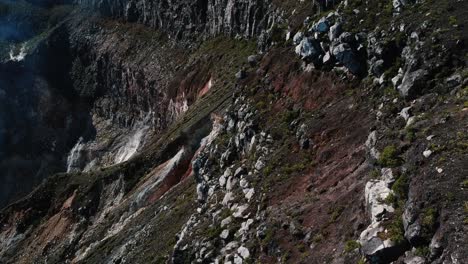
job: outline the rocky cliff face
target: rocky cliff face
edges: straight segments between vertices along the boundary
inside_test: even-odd
[[[0,66],[2,111],[0,118],[0,152],[6,160],[34,158],[42,167],[44,181],[28,195],[4,208],[0,214],[0,262],[10,263],[366,263],[467,263],[467,180],[468,168],[466,35],[466,3],[454,1],[263,1],[128,1],[84,0],[66,8],[71,12],[44,28],[40,38],[18,40]],[[9,179],[16,183],[38,184],[27,176],[10,169]],[[45,162],[49,144],[58,150],[52,153],[56,168]],[[20,133],[25,126],[10,122],[18,118],[38,133]],[[19,77],[28,74],[34,81],[24,83]],[[6,169],[12,168],[12,162],[3,162]],[[32,172],[39,166],[23,166]]]
[[[268,0],[262,1],[257,1],[245,0],[241,1],[227,0],[220,0],[210,1],[206,0],[188,1],[137,1],[129,0],[119,1],[97,0],[76,0],[75,2],[81,5],[98,11],[102,14],[127,21],[140,23],[167,33],[170,38],[176,40],[186,40],[191,41],[221,34],[226,34],[233,37],[237,36],[244,37],[256,37],[260,36],[273,26],[278,16],[276,10]]]

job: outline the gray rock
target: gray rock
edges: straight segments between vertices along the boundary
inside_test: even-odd
[[[372,159],[377,160],[380,158],[380,154],[378,150],[375,147],[377,140],[377,133],[374,129],[369,135],[365,143],[365,145],[369,154]]]
[[[224,197],[222,203],[224,205],[228,205],[230,203],[234,200],[234,194],[231,192],[227,192]]]
[[[293,40],[293,42],[296,46],[297,45],[302,41],[304,37],[304,33],[302,32],[298,32],[294,35]]]
[[[255,193],[255,192],[254,188],[250,188],[248,189],[247,189],[244,191],[245,197],[248,201],[250,201]]]
[[[321,48],[319,44],[316,40],[308,38],[304,38],[296,47],[295,50],[296,54],[300,56],[303,59],[310,59],[314,60],[315,59],[322,53]]]
[[[318,22],[313,25],[313,30],[317,32],[324,33],[328,32],[330,27],[329,22],[328,22],[326,17],[322,17]]]
[[[226,183],[226,179],[227,180],[225,176],[223,174],[219,179],[219,183],[221,187],[224,187]]]
[[[372,224],[365,230],[361,233],[359,241],[361,245],[361,250],[364,255],[368,256],[372,256],[377,255],[381,251],[387,248],[394,246],[393,242],[389,240],[383,240],[377,235],[381,232],[384,232],[384,228],[378,222]]]
[[[392,78],[391,80],[394,87],[398,87],[401,83],[401,81],[404,75],[403,74],[403,70],[400,68],[397,75]]]
[[[405,238],[411,243],[415,244],[420,237],[421,235],[421,226],[419,223],[419,221],[415,221],[415,222],[409,225],[405,228]]]
[[[249,206],[248,204],[243,204],[245,205],[242,205],[235,207],[234,214],[233,212],[233,217],[237,218],[241,218],[245,217],[245,213]]]
[[[459,73],[455,74],[446,79],[445,82],[448,88],[453,88],[460,85],[462,81],[462,77]]]
[[[407,97],[411,97],[419,93],[426,83],[428,77],[428,73],[425,69],[420,69],[412,72],[407,71],[404,76],[401,84],[397,88],[402,96]]]
[[[246,247],[242,246],[240,247],[239,247],[237,251],[240,256],[244,259],[248,259],[250,257],[250,253],[248,249]]]
[[[380,77],[384,72],[384,61],[382,60],[378,60],[376,61],[370,65],[370,73],[375,76]]]
[[[348,44],[339,44],[338,46],[334,47],[332,52],[334,57],[345,67],[349,70],[352,74],[357,75],[361,74],[363,70],[363,67],[359,60],[357,56]]]
[[[220,239],[221,238],[225,240],[229,237],[229,231],[230,230],[226,229],[222,231],[220,235]]]
[[[248,187],[248,183],[247,180],[243,179],[241,179],[239,183],[240,187],[243,188],[247,188]]]
[[[237,169],[236,170],[234,174],[234,177],[239,178],[241,176],[246,174],[247,172],[247,170],[243,167],[242,166]]]
[[[234,187],[234,185],[235,185],[237,181],[236,178],[235,178],[231,176],[231,177],[228,178],[226,184],[226,189],[227,191],[231,191]]]
[[[245,70],[241,69],[240,71],[236,73],[235,77],[239,80],[246,78],[247,74],[246,74]]]
[[[394,208],[386,203],[385,204],[385,200],[392,192],[389,186],[389,182],[382,180],[374,180],[366,183],[365,190],[365,196],[366,204],[370,214],[372,223],[378,222],[383,217],[388,213],[394,212]]]
[[[355,39],[353,34],[349,32],[345,32],[341,34],[340,34],[339,38],[339,42],[342,43],[349,43],[347,44],[354,42]]]
[[[408,120],[411,116],[410,111],[412,107],[410,106],[408,107],[406,107],[401,110],[399,114],[399,115],[405,119],[405,121],[409,121]]]
[[[255,66],[257,63],[258,58],[257,57],[256,55],[251,55],[249,56],[248,57],[248,62],[251,66]]]
[[[425,264],[426,262],[425,258],[418,256],[410,256],[412,257],[407,257],[402,261],[406,264]]]
[[[431,253],[430,255],[431,259],[434,259],[442,254],[444,248],[442,242],[444,235],[440,228],[433,237],[429,246],[430,251]]]
[[[229,217],[226,218],[221,221],[221,226],[222,228],[231,224],[233,219],[230,215]]]
[[[258,159],[255,165],[255,170],[260,171],[265,167],[265,163],[260,159]]]
[[[322,59],[322,63],[325,65],[331,65],[333,63],[333,59],[330,53],[331,52],[326,52]]]

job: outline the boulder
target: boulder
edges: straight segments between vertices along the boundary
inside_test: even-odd
[[[342,43],[347,43],[349,44],[354,42],[355,40],[355,38],[353,34],[349,32],[345,32],[341,34],[340,34],[339,38],[339,42]]]
[[[407,71],[403,77],[402,82],[397,88],[400,93],[403,97],[412,97],[417,94],[423,89],[428,77],[428,73],[427,71],[423,69],[418,69],[420,70],[412,71],[413,72]]]
[[[384,228],[378,222],[370,225],[367,229],[363,231],[360,235],[359,241],[361,245],[361,250],[362,254],[368,258],[370,262],[375,264],[380,263],[389,263],[397,259],[404,251],[404,247],[395,243],[389,239],[382,239],[381,233],[385,232]]]
[[[332,52],[334,57],[345,67],[354,75],[358,75],[362,74],[363,70],[363,66],[361,62],[359,61],[357,56],[355,53],[348,44],[344,43],[338,45],[334,47]]]
[[[322,17],[318,22],[313,25],[313,30],[316,32],[325,33],[329,31],[330,27],[329,22],[328,22],[326,17]]]
[[[389,187],[389,182],[382,180],[374,180],[366,183],[365,189],[365,196],[366,204],[370,214],[372,223],[378,222],[383,217],[388,213],[394,212],[394,208],[389,204],[385,203],[385,199],[393,192]]]
[[[329,35],[329,40],[332,41],[333,41],[339,38],[343,30],[342,31],[342,27],[341,23],[336,23],[336,24],[331,27],[330,26]]]
[[[307,38],[305,38],[296,46],[295,51],[297,55],[298,55],[303,59],[309,59],[313,60],[319,57],[319,56],[322,52],[320,45],[315,39]]]
[[[250,257],[250,253],[248,249],[246,247],[242,246],[240,247],[239,247],[237,251],[240,256],[244,259],[248,259]]]

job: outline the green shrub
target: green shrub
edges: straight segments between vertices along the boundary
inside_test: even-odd
[[[320,243],[323,239],[324,238],[322,234],[318,234],[314,236],[312,240],[314,243]]]
[[[360,243],[355,240],[350,240],[346,242],[345,247],[345,252],[349,253],[350,252],[354,251],[354,250],[359,248],[361,247]]]
[[[424,216],[422,221],[422,225],[425,226],[432,226],[435,224],[435,220],[437,216],[437,211],[433,208],[429,208],[424,211]]]
[[[399,217],[393,220],[389,227],[389,236],[390,240],[394,241],[395,243],[400,244],[404,242],[405,241],[404,232],[404,228],[402,218],[400,215]]]
[[[370,177],[373,179],[379,179],[381,175],[379,170],[377,169],[375,169],[370,172]]]
[[[420,247],[417,247],[415,251],[415,255],[423,257],[425,257],[429,256],[430,252],[430,250],[428,246],[424,246]]]
[[[381,154],[379,161],[379,164],[385,167],[397,167],[401,162],[400,158],[398,157],[398,153],[396,147],[392,145],[390,146],[385,147]]]
[[[407,174],[405,173],[401,175],[400,175],[393,185],[392,188],[392,190],[394,194],[398,200],[406,200],[408,192],[409,186],[409,178]]]
[[[457,25],[458,23],[457,18],[454,16],[449,16],[448,20],[450,25],[453,26]]]

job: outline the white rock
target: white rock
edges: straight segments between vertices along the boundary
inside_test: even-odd
[[[226,179],[223,174],[219,179],[219,183],[221,187],[224,187],[226,183]]]
[[[430,150],[428,149],[423,152],[423,156],[427,158],[430,157],[433,152]]]
[[[410,126],[415,123],[416,119],[416,117],[412,116],[413,117],[409,117],[408,121],[407,119],[406,127]]]
[[[255,169],[258,171],[260,171],[265,167],[265,163],[260,159],[258,159],[255,165]]]
[[[251,225],[253,224],[254,220],[250,218],[246,221],[242,223],[241,224],[241,228],[239,230],[239,234],[241,235],[247,233],[249,230]]]
[[[235,177],[239,177],[245,174],[245,168],[241,167],[240,167],[237,169],[236,170],[234,174]]]
[[[244,216],[244,212],[248,209],[249,205],[247,204],[243,205],[242,205],[235,208],[235,212],[233,214],[234,217],[237,218],[243,218]]]
[[[243,262],[242,256],[241,258],[237,253],[234,257],[234,264],[242,264]]]
[[[379,233],[383,232],[385,230],[381,226],[379,222],[377,222],[372,224],[365,230],[361,233],[359,241],[361,245],[361,249],[364,254],[368,256],[373,255],[386,248],[394,246],[393,242],[389,240],[383,240],[379,237]]]
[[[234,200],[234,194],[231,192],[227,192],[224,197],[222,203],[223,205],[227,205]]]
[[[248,249],[246,247],[240,246],[242,247],[239,247],[237,251],[240,256],[244,259],[246,259],[250,257],[250,253]]]
[[[410,115],[409,111],[411,108],[411,106],[403,108],[399,114],[401,116],[406,120],[404,121],[408,121],[409,117],[410,119]]]
[[[228,178],[226,185],[226,189],[227,191],[231,191],[235,185],[237,181],[237,179],[231,176],[231,177]]]
[[[249,188],[251,189],[247,189],[245,192],[245,198],[249,201],[250,201],[255,193],[255,192],[254,188]]]
[[[241,188],[246,188],[248,185],[248,181],[245,179],[241,179],[239,184]]]
[[[221,227],[224,227],[232,223],[233,218],[230,216],[226,218],[221,221]]]
[[[426,138],[428,141],[432,140],[435,136],[436,135],[431,135]]]
[[[436,167],[436,170],[439,174],[443,172],[443,169],[442,168]]]
[[[331,55],[329,51],[327,51],[323,57],[322,60],[323,64],[326,64],[330,62],[331,60]]]
[[[418,256],[414,256],[412,257],[408,257],[403,260],[404,263],[407,264],[423,264],[427,263],[425,259],[422,257]]]
[[[365,143],[365,145],[370,155],[373,159],[378,160],[380,156],[380,154],[378,150],[375,147],[377,140],[377,133],[376,131],[372,131],[369,135]]]
[[[220,238],[225,239],[227,239],[229,236],[229,231],[230,230],[226,229],[222,231],[220,235]]]
[[[388,186],[390,185],[385,181],[378,181],[374,180],[366,183],[365,190],[365,198],[367,206],[371,216],[372,223],[378,222],[381,217],[387,212],[394,213],[394,208],[390,205],[386,204],[384,201],[391,193],[392,195],[392,190]]]

